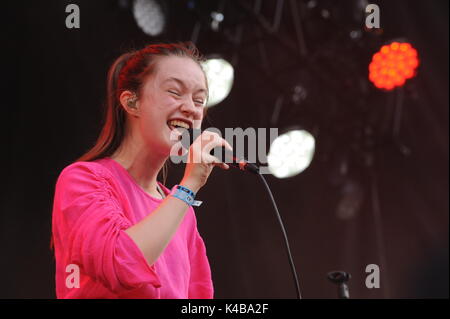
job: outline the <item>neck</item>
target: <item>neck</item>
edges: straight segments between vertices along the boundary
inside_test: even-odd
[[[151,151],[141,138],[135,136],[133,137],[125,138],[124,140],[118,149],[111,157],[123,166],[133,178],[144,190],[152,195],[160,197],[157,188],[157,177],[165,162],[166,158],[157,152]]]

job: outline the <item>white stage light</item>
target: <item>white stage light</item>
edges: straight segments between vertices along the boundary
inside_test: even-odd
[[[205,71],[207,77],[209,89],[209,97],[208,102],[206,106],[210,107],[215,105],[221,102],[227,97],[231,90],[233,84],[234,76],[234,70],[231,64],[225,60],[220,58],[213,58],[209,59],[203,63],[203,67]]]
[[[292,130],[279,136],[272,142],[267,159],[269,171],[275,176],[279,178],[285,178],[294,176],[305,170],[310,164],[314,155],[315,145],[315,139],[310,133],[304,130]]]
[[[145,33],[151,36],[156,36],[162,33],[164,29],[165,25],[165,17],[162,8],[159,3],[155,0],[135,0],[133,3],[133,14],[138,25]]]

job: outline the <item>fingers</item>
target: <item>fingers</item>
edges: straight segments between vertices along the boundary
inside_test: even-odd
[[[190,155],[192,155],[192,158],[190,158],[190,162],[196,163],[200,163],[211,164],[214,166],[218,166],[223,169],[229,169],[229,165],[223,162],[218,158],[210,154],[214,148],[219,147],[223,147],[231,152],[232,148],[230,144],[218,134],[214,132],[208,131],[203,131],[201,135],[194,141],[190,148]]]
[[[218,134],[214,132],[206,131],[204,131],[201,136],[202,148],[204,151],[209,152],[214,148],[220,146],[222,146],[231,151],[233,150],[230,144]]]
[[[207,154],[203,157],[203,159],[204,163],[208,164],[212,164],[213,166],[217,166],[223,169],[229,169],[229,165],[220,161],[217,157]]]

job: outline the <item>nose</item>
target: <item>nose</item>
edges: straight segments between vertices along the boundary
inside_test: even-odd
[[[182,104],[180,108],[180,111],[184,114],[188,116],[190,116],[194,118],[197,118],[201,108],[197,107],[194,102],[190,99],[185,99]]]

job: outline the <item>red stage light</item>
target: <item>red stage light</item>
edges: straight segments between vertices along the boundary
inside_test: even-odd
[[[379,52],[375,53],[369,66],[369,80],[378,88],[387,90],[391,90],[396,87],[400,87],[404,85],[406,80],[412,78],[416,73],[416,68],[418,67],[419,63],[417,52],[409,43],[404,43],[394,42],[390,44],[382,46]]]

